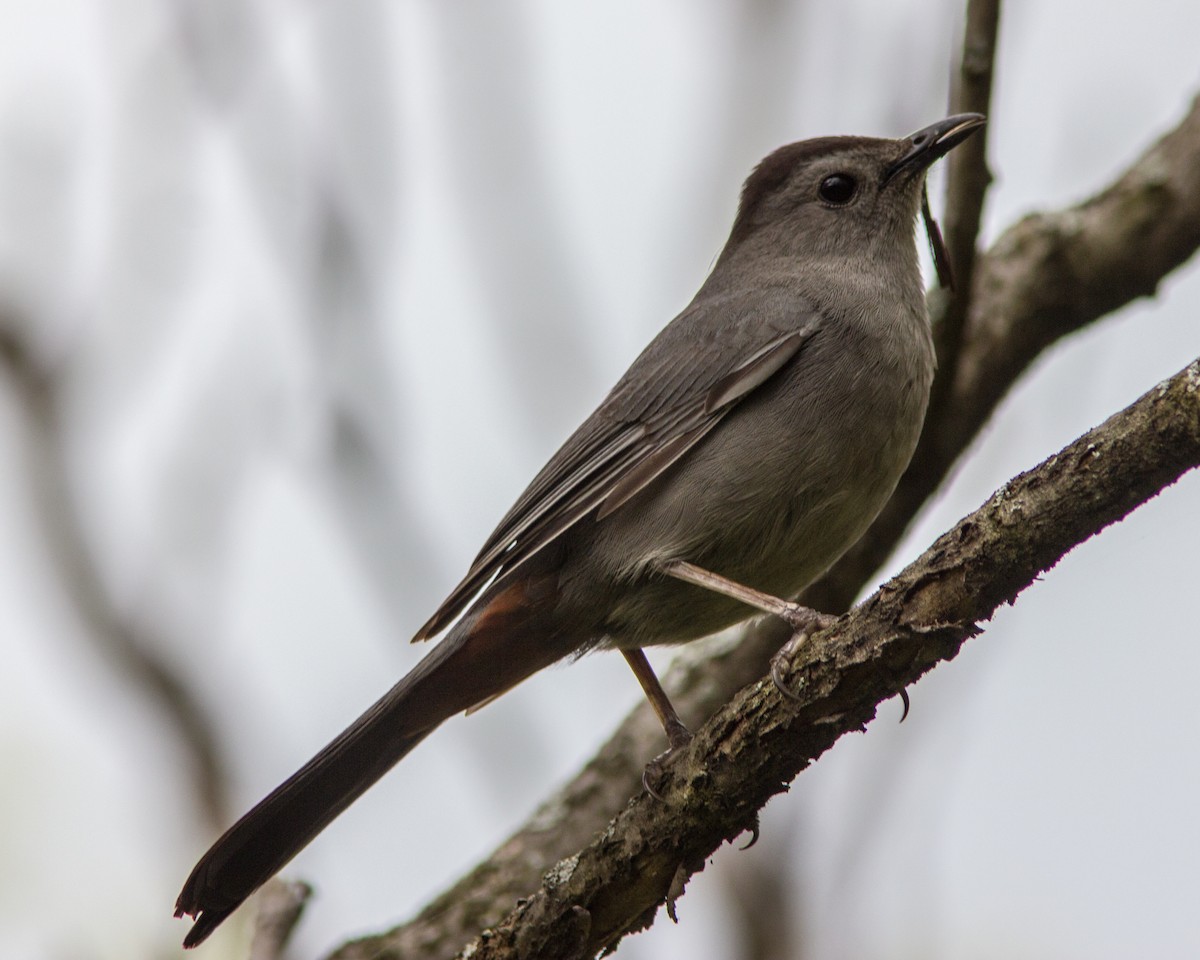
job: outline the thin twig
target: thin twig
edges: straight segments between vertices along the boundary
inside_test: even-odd
[[[943,218],[946,247],[956,280],[956,290],[936,290],[930,299],[939,374],[931,399],[928,422],[932,428],[938,421],[957,365],[972,292],[977,240],[986,192],[992,178],[986,159],[988,131],[986,125],[947,157],[946,211]],[[961,60],[951,78],[950,113],[990,113],[991,90],[999,22],[1000,0],[970,0],[967,7]]]

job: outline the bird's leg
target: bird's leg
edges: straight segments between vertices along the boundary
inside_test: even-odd
[[[730,597],[762,611],[781,617],[793,628],[794,634],[787,644],[772,658],[771,669],[772,680],[781,693],[792,700],[800,699],[783,681],[781,670],[783,665],[808,639],[811,634],[831,626],[837,618],[816,611],[797,603],[767,594],[682,560],[672,560],[659,564],[658,570],[678,579]]]
[[[621,651],[638,680],[650,704],[663,727],[670,745],[668,751],[656,757],[645,766],[642,779],[643,787],[654,799],[663,800],[656,787],[662,776],[664,761],[692,741],[692,735],[682,722],[658,680],[643,651],[639,647]]]
[[[786,621],[798,632],[811,632],[830,626],[836,618],[825,615],[795,602],[785,600],[731,580],[718,574],[682,560],[671,560],[660,563],[657,567],[659,571],[680,580],[732,598],[761,611],[778,616]]]
[[[693,737],[679,717],[657,678],[642,649],[634,648],[621,651],[639,682],[650,704],[663,727],[672,750],[686,746]]]

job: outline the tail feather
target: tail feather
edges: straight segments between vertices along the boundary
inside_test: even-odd
[[[194,867],[176,903],[175,915],[196,917],[183,946],[196,947],[255,890],[274,875],[355,800],[449,716],[496,697],[530,675],[566,655],[572,647],[556,642],[553,632],[534,622],[542,605],[531,601],[530,583],[521,581],[507,586],[499,585],[434,650],[356,721],[222,835]]]

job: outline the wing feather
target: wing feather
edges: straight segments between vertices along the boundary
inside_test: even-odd
[[[598,521],[612,514],[650,484],[715,428],[734,405],[786,366],[820,327],[816,313],[797,314],[793,300],[785,323],[776,316],[756,316],[754,297],[740,313],[734,334],[742,350],[728,350],[729,330],[712,324],[713,307],[692,318],[687,311],[659,335],[681,339],[690,349],[645,351],[606,399],[547,464],[488,538],[467,574],[413,639],[425,639],[443,630],[493,577],[522,565],[594,510]]]

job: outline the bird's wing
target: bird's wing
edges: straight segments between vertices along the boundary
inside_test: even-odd
[[[593,510],[598,520],[614,512],[652,482],[712,430],[737,403],[786,365],[819,329],[819,314],[793,299],[759,291],[744,295],[732,294],[688,309],[660,333],[598,408],[548,462],[489,537],[465,577],[413,639],[426,639],[440,632],[495,575],[519,567]]]

